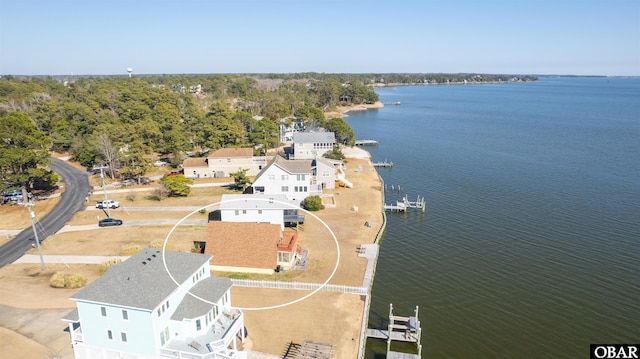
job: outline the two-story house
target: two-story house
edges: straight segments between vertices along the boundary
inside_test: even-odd
[[[325,153],[332,150],[335,144],[335,132],[295,132],[293,135],[293,146],[292,144],[293,154],[289,159],[314,159],[318,157],[322,157]]]
[[[151,249],[144,249],[122,263],[111,266],[103,276],[79,291],[70,298],[76,302],[76,308],[62,319],[69,323],[69,329],[76,359],[111,358],[149,359],[154,358],[246,358],[245,353],[237,351],[236,337],[245,340],[244,317],[242,311],[231,306],[230,289],[233,283],[227,278],[210,276],[210,255]]]
[[[253,148],[222,148],[209,154],[207,158],[188,158],[183,161],[183,165],[184,175],[189,178],[216,178],[229,177],[231,173],[237,172],[240,170],[247,169],[246,176],[255,176],[267,163],[270,157],[262,156],[253,156]]]
[[[299,203],[309,196],[322,194],[322,188],[321,184],[313,183],[312,168],[312,160],[288,160],[280,156],[276,156],[261,172],[257,174],[251,187],[254,194],[275,195],[280,194],[285,195],[288,199]]]

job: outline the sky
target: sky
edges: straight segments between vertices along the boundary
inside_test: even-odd
[[[134,74],[250,73],[481,73],[504,74],[640,76],[640,0],[368,0],[91,0],[0,0],[0,75],[97,75],[126,74],[126,68],[132,68]]]

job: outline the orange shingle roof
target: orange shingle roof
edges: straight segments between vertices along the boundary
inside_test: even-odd
[[[276,224],[262,223],[228,222],[210,221],[208,227],[208,234],[204,253],[213,254],[212,265],[252,268],[275,269],[277,262],[277,256],[278,244],[282,237],[280,225]]]

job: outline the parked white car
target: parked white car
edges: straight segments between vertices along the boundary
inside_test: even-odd
[[[103,201],[97,202],[95,207],[99,209],[109,208],[111,209],[115,209],[120,207],[120,203],[118,201],[110,200],[107,200]]]
[[[164,160],[158,160],[154,162],[154,165],[157,166],[164,166],[168,164],[169,163]]]

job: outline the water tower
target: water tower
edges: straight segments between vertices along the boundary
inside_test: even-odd
[[[132,75],[132,71],[134,70],[130,67],[129,67],[126,69],[129,75],[130,78]]]

